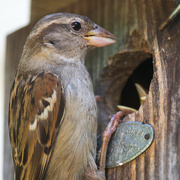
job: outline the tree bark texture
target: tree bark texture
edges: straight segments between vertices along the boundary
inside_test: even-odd
[[[115,168],[107,169],[107,180],[120,180],[124,179],[137,180],[165,180],[167,179],[180,180],[180,112],[179,114],[180,105],[180,17],[176,18],[163,32],[159,31],[159,26],[174,9],[176,6],[173,0],[85,0],[79,0],[61,9],[61,5],[54,2],[54,8],[50,8],[47,13],[56,12],[68,12],[86,15],[98,24],[116,35],[118,40],[116,44],[103,48],[96,49],[89,54],[86,63],[89,71],[92,77],[96,95],[102,95],[102,100],[98,102],[99,112],[98,116],[99,122],[99,133],[103,130],[108,120],[108,116],[116,112],[117,110],[116,106],[121,102],[123,89],[129,78],[138,66],[146,60],[151,58],[153,67],[153,76],[148,88],[148,93],[146,101],[140,107],[138,111],[127,116],[123,121],[136,121],[145,122],[153,126],[155,134],[154,140],[151,146],[142,154],[134,160],[122,166]],[[10,147],[8,131],[8,105],[10,88],[22,51],[23,46],[26,38],[38,18],[46,13],[45,9],[37,16],[39,8],[35,8],[37,9],[31,17],[31,23],[27,27],[23,28],[8,36],[7,40],[6,61],[6,89],[5,118],[4,179],[13,179],[13,172],[12,161],[10,155]],[[32,1],[33,7],[41,1]],[[39,3],[38,7],[42,7]]]

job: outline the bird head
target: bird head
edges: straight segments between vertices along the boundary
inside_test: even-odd
[[[88,50],[94,47],[101,47],[106,46],[112,44],[116,42],[116,37],[112,34],[106,30],[102,28],[96,24],[87,17],[74,14],[66,13],[56,13],[54,14],[48,15],[41,19],[35,26],[29,36],[26,42],[26,48],[27,46],[33,55],[33,53],[37,54],[38,52],[46,54],[46,56],[50,55],[63,56],[68,59],[69,58],[75,58],[79,59],[84,58]]]

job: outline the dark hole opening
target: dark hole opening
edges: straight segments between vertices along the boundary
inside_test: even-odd
[[[140,101],[137,90],[136,91],[135,83],[137,83],[142,86],[144,90],[145,90],[147,94],[149,90],[150,83],[153,77],[153,69],[152,58],[151,58],[144,61],[135,69],[133,73],[129,78],[127,82],[122,91],[120,102],[120,105],[127,106],[132,108],[139,109],[140,105]]]

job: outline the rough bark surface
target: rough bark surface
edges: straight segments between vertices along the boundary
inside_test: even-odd
[[[48,13],[61,11],[75,13],[85,15],[89,17],[95,22],[116,35],[118,39],[117,43],[108,47],[98,49],[90,53],[86,63],[93,80],[96,94],[100,95],[104,97],[99,103],[99,132],[101,132],[107,122],[108,116],[116,111],[116,105],[120,102],[122,91],[129,77],[138,66],[145,60],[153,58],[153,78],[150,84],[148,95],[146,100],[140,107],[138,111],[126,117],[124,121],[145,121],[154,127],[155,137],[151,146],[142,154],[134,160],[123,166],[107,170],[107,179],[112,180],[130,179],[133,180],[149,180],[158,179],[165,180],[167,179],[180,180],[180,115],[179,111],[180,107],[180,47],[180,19],[178,16],[162,33],[158,29],[163,20],[171,13],[176,6],[172,0],[80,0],[68,6],[61,10],[61,2],[58,3],[54,1],[54,8],[50,9]],[[25,40],[35,23],[31,23],[28,26],[8,36],[7,41],[6,66],[6,87],[5,122],[4,177],[5,180],[13,179],[13,169],[10,154],[10,149],[7,120],[9,94],[10,88],[22,50]],[[41,1],[40,0],[33,4],[32,8],[39,3],[37,10],[31,17],[32,22],[34,22],[42,15],[46,14],[45,8],[42,8],[43,13],[39,10]]]

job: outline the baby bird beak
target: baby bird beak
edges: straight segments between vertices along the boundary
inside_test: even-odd
[[[85,35],[82,37],[89,42],[89,45],[97,47],[102,47],[112,44],[116,43],[116,37],[112,34],[106,30],[97,25],[96,24],[95,29],[94,29],[90,31]]]

